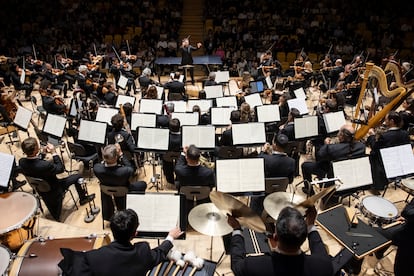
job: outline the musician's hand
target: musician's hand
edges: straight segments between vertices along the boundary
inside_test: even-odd
[[[228,224],[234,229],[238,229],[242,227],[241,226],[237,219],[231,215],[229,215],[227,216],[228,220]]]
[[[329,137],[325,138],[324,143],[325,144],[330,144],[331,143],[331,139],[332,138]]]
[[[202,43],[198,42],[200,43],[197,43],[197,47],[199,48],[202,47]]]
[[[117,156],[119,157],[123,155],[123,153],[121,147],[119,143],[115,143],[116,150],[117,152]]]
[[[181,235],[185,232],[183,231],[178,227],[174,227],[176,228],[171,229],[168,234],[168,236],[170,236],[174,239],[176,239],[181,236]]]
[[[312,206],[306,210],[306,222],[307,226],[311,226],[314,225],[317,214],[317,212],[315,206]]]
[[[56,152],[56,150],[53,144],[49,143],[48,143],[46,147],[44,148],[46,151],[47,152],[53,154],[57,153]]]
[[[373,128],[370,128],[368,132],[369,137],[371,135],[375,135],[375,132]]]
[[[189,147],[190,146],[184,146],[183,149],[183,153],[186,154]]]

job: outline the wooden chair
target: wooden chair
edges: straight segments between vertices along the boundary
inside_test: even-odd
[[[128,192],[128,187],[124,186],[111,186],[100,184],[100,188],[102,192],[103,193],[111,197],[112,202],[114,210],[114,212],[117,212],[119,210],[119,206],[117,206],[115,198],[118,197],[125,197]],[[102,227],[104,230],[104,219],[102,219]]]
[[[265,178],[265,194],[267,195],[276,192],[285,192],[288,186],[289,182],[289,178],[287,177],[275,177],[271,178]]]
[[[197,202],[201,200],[206,199],[208,198],[211,190],[211,187],[207,186],[181,186],[179,192],[182,194],[184,194],[185,198],[190,201],[190,199],[193,203],[193,207],[196,206]]]

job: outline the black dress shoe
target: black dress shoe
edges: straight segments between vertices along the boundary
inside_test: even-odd
[[[80,199],[80,205],[83,205],[93,200],[94,200],[95,196],[95,194],[91,194],[89,195],[88,195]]]

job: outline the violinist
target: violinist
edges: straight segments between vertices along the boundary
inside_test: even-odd
[[[344,72],[344,67],[341,58],[340,60],[339,58],[335,60],[335,65],[331,69],[329,72],[328,76],[330,80],[332,85],[335,86],[339,79],[341,71],[342,72]]]
[[[95,86],[93,82],[88,77],[88,69],[86,65],[80,65],[78,69],[78,73],[76,76],[77,81],[79,88],[83,90],[88,98],[90,98],[92,93],[95,91]]]
[[[279,75],[281,66],[279,62],[278,61],[273,59],[272,52],[270,51],[266,51],[265,53],[260,56],[260,62],[259,67],[258,74],[257,80],[261,80],[266,78],[268,76],[275,76]]]
[[[63,97],[66,98],[68,97],[67,92],[68,88],[62,77],[64,71],[61,70],[56,68],[53,68],[51,64],[46,62],[45,67],[46,69],[44,73],[44,78],[50,81],[51,85],[51,89],[55,89],[59,90],[59,92],[60,96],[61,95],[63,91]]]
[[[67,106],[65,104],[64,100],[60,96],[56,94],[52,88],[52,84],[51,83],[48,79],[45,79],[41,81],[41,82],[39,90],[41,95],[42,101],[42,105],[47,112],[48,113],[59,115],[63,115],[65,114],[67,110]]]
[[[116,92],[115,86],[113,82],[103,82],[103,84],[101,80],[101,82],[97,88],[96,93],[97,91],[97,97],[105,103],[105,104],[113,106],[116,102],[117,93]]]
[[[135,80],[138,78],[137,74],[133,71],[132,64],[133,61],[130,59],[131,55],[129,57],[126,53],[126,51],[121,51],[120,59],[120,70],[123,76],[127,77],[128,79],[127,87],[128,95],[131,90],[135,94],[137,89],[136,88]]]
[[[75,75],[69,73],[67,69],[71,69],[73,62],[71,59],[65,58],[60,54],[56,54],[56,65],[57,69],[62,70],[62,73],[61,78],[68,82],[69,88],[73,90],[74,89],[75,79]]]
[[[30,97],[33,90],[33,85],[29,83],[27,83],[23,77],[25,73],[22,68],[20,68],[18,64],[15,63],[11,65],[10,70],[10,78],[15,90],[24,90],[25,92],[25,99],[26,101],[30,101]]]
[[[30,82],[32,84],[33,84],[43,78],[44,66],[44,65],[43,61],[33,59],[31,55],[30,54],[26,56],[25,65],[26,68],[31,72],[29,76]]]
[[[152,73],[151,69],[149,68],[145,68],[142,72],[141,76],[138,79],[140,86],[142,95],[145,96],[146,93],[149,86],[150,85],[155,85],[156,83],[155,81],[150,78]]]

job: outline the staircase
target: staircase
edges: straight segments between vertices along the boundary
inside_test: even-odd
[[[190,34],[190,44],[194,46],[199,42],[203,43],[204,41],[203,37],[204,33],[204,23],[203,18],[204,0],[198,0],[196,1],[192,0],[184,0],[183,3],[182,19],[182,23],[181,27],[179,31],[179,36],[180,40],[189,36]],[[193,52],[193,56],[203,55],[204,53],[203,48],[198,51]]]

